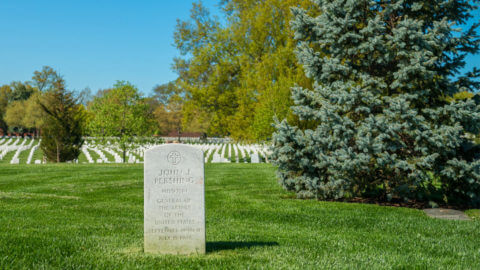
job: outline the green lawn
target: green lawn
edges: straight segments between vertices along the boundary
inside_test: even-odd
[[[137,153],[133,151],[132,152],[131,151],[132,155],[136,157],[137,161],[144,161],[143,157],[142,157]],[[117,151],[121,157],[122,157],[122,153],[119,151]]]
[[[31,151],[31,147],[30,149],[25,150],[20,153],[19,156],[19,160],[20,164],[26,164],[28,157]],[[40,142],[37,140],[35,140],[32,145],[32,147],[38,144]],[[29,144],[31,141],[32,140],[28,140],[26,144]],[[34,163],[34,161],[32,158],[32,163]]]
[[[32,164],[36,163],[35,162],[35,160],[39,160],[43,161],[43,155],[44,155],[43,151],[39,146],[34,153],[32,157]]]
[[[467,210],[466,213],[468,215],[474,220],[476,220],[480,221],[480,209],[470,209],[472,210]]]
[[[320,202],[311,200],[298,200],[280,188],[275,179],[274,168],[268,164],[206,164],[207,254],[190,256],[160,256],[146,255],[142,252],[143,240],[143,165],[53,165],[0,165],[0,269],[132,269],[198,268],[209,269],[315,269],[326,268],[349,269],[410,269],[414,268],[445,269],[480,269],[480,221],[454,221],[430,219],[420,210],[345,203]]]
[[[10,163],[12,159],[15,154],[16,150],[11,151],[7,152],[5,156],[0,160],[0,164],[8,164]]]
[[[108,152],[106,151],[102,151],[105,157],[109,162],[114,163],[115,161],[114,156]]]
[[[29,154],[31,150],[31,148],[26,150],[21,151],[18,158],[19,158],[19,163],[22,164],[26,164],[28,157]]]
[[[84,163],[88,163],[88,161],[84,153],[83,154],[83,150],[78,157],[78,163],[82,164]]]
[[[93,161],[96,163],[99,158],[100,160],[100,156],[94,151],[90,149],[87,149],[87,150],[89,153]]]

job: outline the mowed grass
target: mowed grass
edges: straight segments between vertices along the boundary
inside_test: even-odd
[[[67,165],[0,165],[0,269],[189,269],[317,269],[326,268],[349,269],[407,269],[418,268],[441,269],[480,269],[480,221],[455,221],[431,219],[419,210],[368,205],[293,199],[292,194],[286,192],[276,183],[274,167],[268,164],[206,164],[206,176],[207,254],[187,256],[156,256],[143,254],[143,165]]]

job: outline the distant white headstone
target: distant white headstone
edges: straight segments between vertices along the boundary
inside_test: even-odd
[[[253,152],[255,153],[251,154],[251,163],[260,163],[260,159],[258,154],[257,152]]]
[[[42,164],[41,160],[35,160],[34,163],[37,164]]]
[[[221,157],[218,153],[214,153],[212,161],[212,163],[217,163],[221,162]]]
[[[146,253],[169,254],[205,254],[205,210],[204,187],[204,167],[203,152],[195,147],[181,144],[168,144],[151,148],[145,152],[144,177],[144,249]]]

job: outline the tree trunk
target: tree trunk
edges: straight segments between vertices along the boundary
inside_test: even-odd
[[[124,146],[122,147],[123,153],[123,163],[126,163],[126,147]]]
[[[60,153],[59,144],[57,140],[56,143],[56,149],[57,163],[60,163]]]

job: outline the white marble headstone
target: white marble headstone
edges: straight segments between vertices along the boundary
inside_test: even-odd
[[[255,153],[251,154],[251,163],[260,163],[260,159],[258,154],[257,152],[253,152]]]
[[[145,152],[144,175],[144,249],[146,253],[169,254],[205,254],[205,210],[204,187],[204,168],[203,151],[191,146],[180,144],[169,144],[153,147]]]

